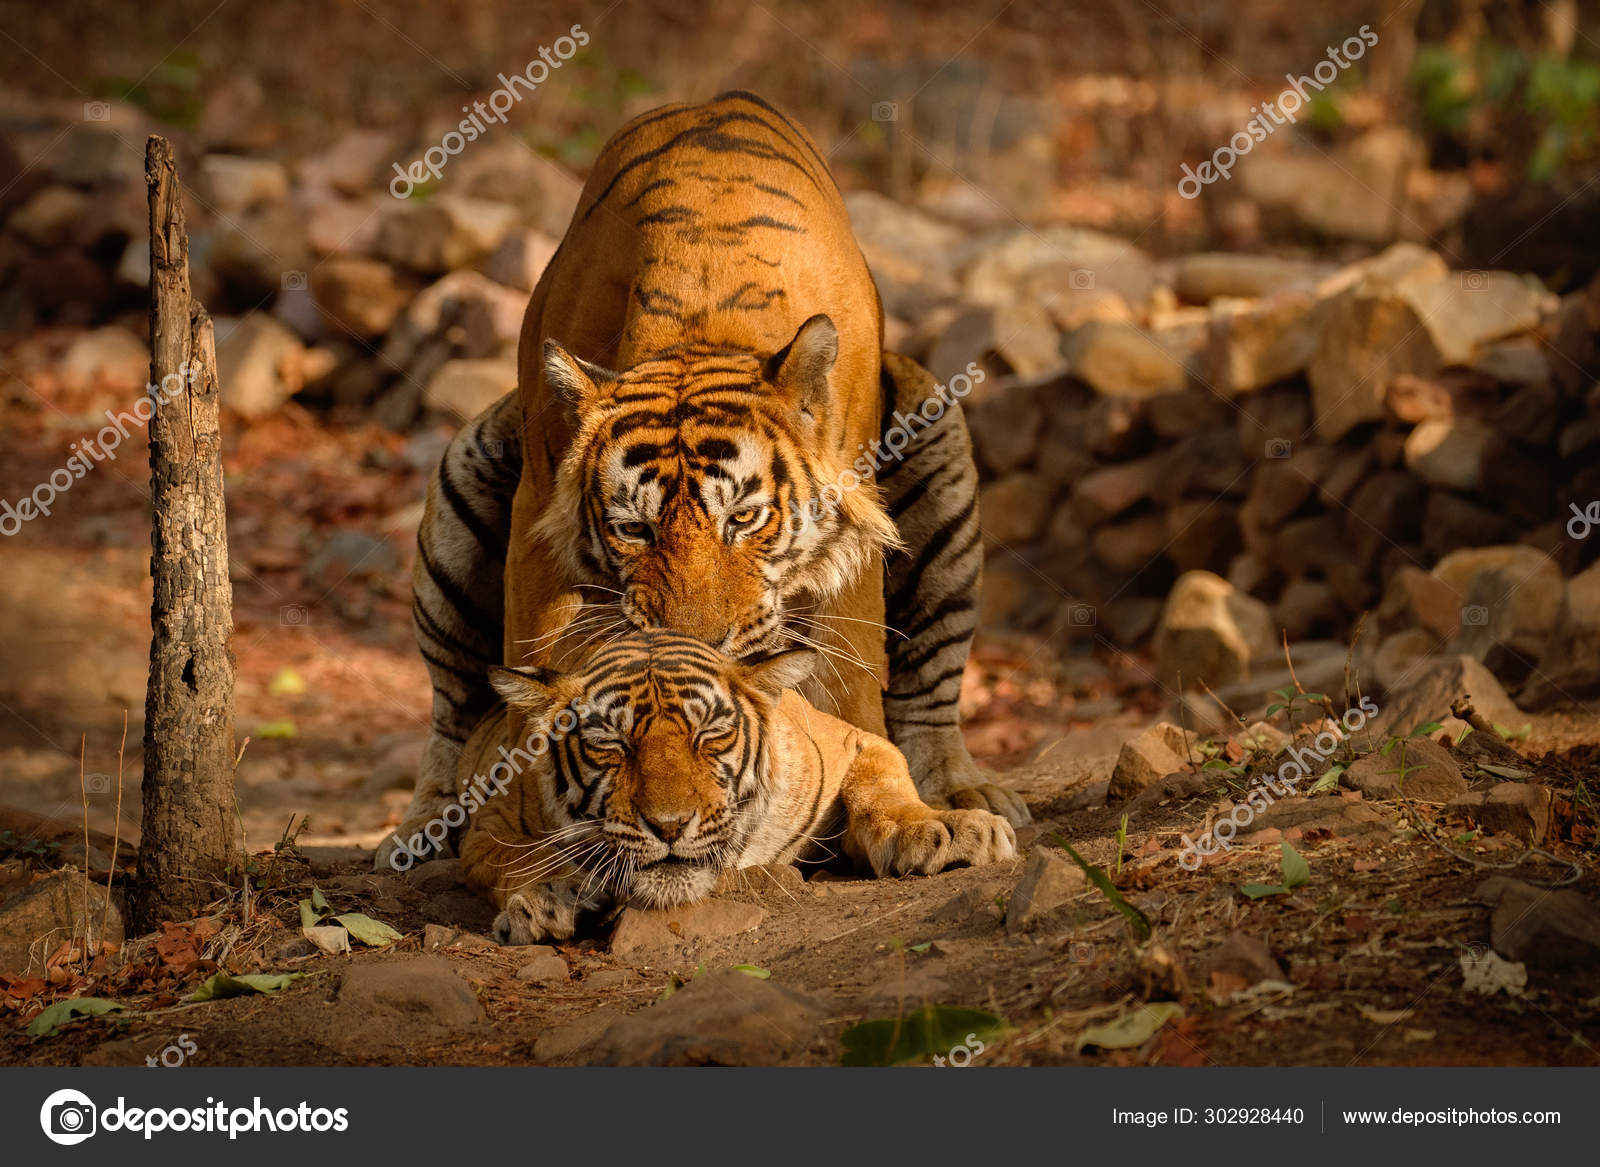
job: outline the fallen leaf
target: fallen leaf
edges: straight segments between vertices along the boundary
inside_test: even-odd
[[[1174,1002],[1159,1002],[1146,1004],[1107,1023],[1088,1027],[1079,1034],[1074,1047],[1079,1052],[1091,1046],[1104,1049],[1126,1049],[1139,1047],[1152,1036],[1170,1019],[1184,1015],[1182,1006]]]
[[[195,1002],[200,1002],[256,993],[267,993],[279,991],[306,975],[302,973],[270,974],[248,974],[235,977],[225,973],[217,973],[202,983],[189,1000]]]
[[[849,1066],[886,1066],[947,1056],[956,1047],[968,1043],[971,1037],[984,1042],[1005,1031],[1005,1022],[997,1016],[976,1009],[948,1006],[926,1006],[901,1017],[863,1021],[845,1031],[841,1039],[844,1049],[839,1064]]]
[[[302,935],[320,951],[327,955],[335,955],[350,952],[350,934],[345,928],[329,925],[302,926]]]
[[[402,939],[402,934],[390,926],[361,913],[347,913],[333,918],[339,923],[343,925],[356,940],[364,944],[375,947],[382,947]]]
[[[43,1010],[28,1026],[26,1032],[32,1037],[53,1037],[66,1025],[79,1017],[104,1015],[125,1008],[121,1003],[102,998],[88,997],[55,1002]]]

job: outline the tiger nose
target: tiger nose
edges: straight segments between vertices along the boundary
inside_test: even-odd
[[[643,814],[645,820],[662,841],[669,844],[675,841],[682,833],[692,816],[686,813],[674,814],[652,811]]]

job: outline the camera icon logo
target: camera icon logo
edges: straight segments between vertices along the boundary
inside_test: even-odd
[[[1487,290],[1490,285],[1490,272],[1474,269],[1461,271],[1461,285],[1463,289],[1468,291]]]
[[[110,104],[102,101],[92,101],[84,103],[83,112],[83,120],[93,122],[105,122],[110,120]]]
[[[1489,610],[1486,606],[1478,605],[1471,605],[1461,608],[1461,623],[1465,626],[1479,627],[1486,626],[1489,622]]]
[[[53,1142],[60,1145],[76,1145],[93,1136],[97,1129],[97,1107],[87,1096],[77,1090],[63,1089],[50,1094],[43,1103],[40,1113],[41,1126],[46,1136]]]
[[[479,452],[483,457],[497,459],[503,457],[505,452],[505,442],[500,439],[483,439],[478,444]]]
[[[286,291],[298,291],[305,290],[307,286],[307,273],[303,271],[291,270],[282,273],[281,282],[282,289]]]
[[[1084,269],[1074,269],[1069,272],[1068,281],[1070,289],[1076,291],[1093,290],[1096,286],[1096,276],[1094,270]]]
[[[1091,627],[1097,624],[1097,610],[1092,604],[1072,604],[1068,610],[1068,622],[1071,627]]]
[[[109,775],[102,773],[93,773],[86,776],[84,780],[84,788],[88,794],[106,794],[112,789],[112,780]]]
[[[280,607],[280,624],[287,627],[303,627],[309,623],[308,610],[305,605],[297,604],[289,604]]]
[[[873,103],[871,110],[871,119],[876,122],[895,122],[899,120],[900,108],[898,102],[881,101]]]
[[[1093,963],[1095,958],[1095,947],[1091,942],[1075,941],[1068,946],[1068,958],[1072,963],[1085,964]]]
[[[1292,454],[1292,443],[1286,439],[1269,439],[1265,444],[1265,458],[1275,460],[1283,460],[1289,458]]]

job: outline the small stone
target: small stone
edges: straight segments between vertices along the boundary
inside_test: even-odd
[[[427,924],[424,928],[422,948],[426,951],[431,951],[438,948],[447,947],[455,941],[458,935],[458,929],[438,924]]]
[[[619,918],[611,939],[611,953],[618,955],[649,949],[668,949],[681,944],[736,935],[757,928],[767,915],[764,909],[754,905],[728,900],[712,899],[667,909],[651,910],[635,908],[626,908]]]
[[[1502,441],[1498,433],[1484,422],[1470,417],[1450,417],[1425,420],[1415,427],[1405,440],[1405,465],[1418,479],[1431,486],[1470,492],[1482,490],[1492,466],[1502,455]]]
[[[1189,254],[1178,259],[1176,269],[1176,293],[1186,302],[1203,304],[1222,298],[1264,298],[1280,292],[1309,289],[1331,273],[1328,266],[1307,261],[1231,252]]]
[[[1384,398],[1386,407],[1400,421],[1412,424],[1433,420],[1447,420],[1455,415],[1454,399],[1448,389],[1437,380],[1404,373],[1392,377],[1386,388]]]
[[[758,979],[733,969],[716,969],[697,976],[664,1000],[613,1023],[594,1047],[593,1064],[667,1066],[694,1065],[772,1065],[806,1049],[818,1036],[818,1027],[828,1011],[820,1002],[772,981]]]
[[[1036,539],[1045,531],[1053,512],[1054,487],[1037,474],[1023,472],[1010,475],[981,487],[979,498],[979,517],[985,546],[991,548],[1019,547]]]
[[[587,974],[583,979],[583,986],[597,992],[620,990],[634,988],[643,984],[644,979],[637,971],[630,969],[602,969]]]
[[[1007,932],[1016,933],[1036,928],[1052,913],[1066,905],[1087,886],[1086,876],[1079,867],[1052,851],[1035,847],[1014,890],[1007,901],[1005,921]]]
[[[1542,845],[1550,831],[1552,795],[1548,789],[1539,785],[1513,781],[1499,783],[1485,793],[1482,805],[1478,808],[1476,820],[1479,826],[1491,833],[1509,835],[1532,846]]]
[[[551,985],[568,983],[569,971],[565,961],[552,950],[547,950],[519,968],[516,973],[516,978],[523,982],[538,985]]]
[[[1157,458],[1147,458],[1099,468],[1078,480],[1072,490],[1070,505],[1077,516],[1088,526],[1095,526],[1122,513],[1152,495],[1159,488],[1163,473],[1163,462]]]
[[[1266,980],[1285,981],[1284,971],[1266,943],[1258,938],[1235,930],[1204,959],[1203,968],[1211,995],[1219,1000]]]
[[[344,971],[339,990],[340,1004],[361,1013],[373,1013],[404,1025],[446,1028],[480,1024],[485,1016],[473,990],[441,956],[399,956],[372,963],[357,964]]]
[[[1398,631],[1420,627],[1442,643],[1454,638],[1460,627],[1462,605],[1464,594],[1432,573],[1410,565],[1402,567],[1391,577],[1378,610],[1380,625],[1387,631]]]
[[[1189,763],[1185,746],[1185,734],[1183,728],[1162,721],[1121,746],[1108,786],[1108,797],[1115,799],[1131,798],[1174,772],[1186,769]]]
[[[1357,759],[1340,775],[1340,783],[1348,789],[1361,791],[1367,799],[1375,800],[1403,797],[1417,801],[1445,803],[1466,791],[1467,784],[1454,757],[1430,738],[1418,736],[1405,739],[1385,754],[1375,752]],[[1403,764],[1406,773],[1400,773]]]
[[[928,915],[928,922],[945,927],[973,925],[986,929],[991,928],[1000,922],[1000,905],[1011,890],[1008,884],[998,880],[985,880],[960,892]]]
[[[148,381],[150,352],[143,339],[121,325],[109,325],[82,333],[73,339],[59,362],[58,371],[64,383],[73,388],[102,388],[124,393],[144,388]]]
[[[1209,327],[1206,358],[1212,384],[1221,392],[1233,395],[1248,393],[1301,373],[1315,352],[1320,338],[1321,312],[1318,305],[1308,294],[1290,293],[1262,302],[1222,302],[1214,307]]]
[[[1550,890],[1508,877],[1496,876],[1477,886],[1473,896],[1480,902],[1491,906],[1490,933],[1493,950],[1509,960],[1552,967],[1571,966],[1592,966],[1600,956],[1600,910],[1585,894],[1573,889]]]
[[[1414,306],[1396,293],[1379,294],[1353,293],[1336,301],[1328,310],[1316,351],[1307,365],[1318,432],[1324,441],[1333,442],[1363,422],[1382,420],[1385,411],[1384,396],[1387,385],[1398,374],[1428,375],[1445,363]]]

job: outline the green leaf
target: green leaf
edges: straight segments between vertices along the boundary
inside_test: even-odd
[[[909,946],[908,950],[912,952],[924,953],[930,950],[932,941]]]
[[[1414,737],[1435,732],[1442,728],[1441,723],[1434,721],[1430,721],[1416,727],[1412,732],[1410,736]]]
[[[298,903],[301,925],[304,929],[317,926],[320,917],[309,900],[302,899]]]
[[[1088,1027],[1081,1032],[1075,1042],[1075,1050],[1079,1052],[1091,1046],[1103,1049],[1120,1049],[1135,1048],[1142,1045],[1170,1020],[1183,1015],[1183,1007],[1175,1002],[1160,1002],[1146,1004],[1107,1023]]]
[[[1379,751],[1382,756],[1388,756],[1393,749],[1399,742],[1398,738],[1391,737],[1383,744]]]
[[[1139,939],[1148,939],[1151,934],[1151,926],[1147,918],[1137,907],[1127,902],[1102,869],[1085,861],[1058,832],[1051,835],[1052,842],[1066,851],[1111,903],[1129,922]]]
[[[1307,860],[1285,840],[1281,844],[1281,871],[1285,888],[1290,889],[1304,885],[1310,881],[1310,869]]]
[[[45,1008],[26,1028],[27,1035],[38,1037],[53,1037],[66,1025],[80,1017],[104,1015],[125,1008],[121,1003],[102,998],[88,997],[59,1001]]]
[[[401,939],[403,935],[390,926],[361,913],[347,913],[333,917],[335,921],[345,927],[354,939],[373,947],[382,947]]]
[[[1272,895],[1287,894],[1289,889],[1281,885],[1267,885],[1255,883],[1250,883],[1241,886],[1239,890],[1247,897],[1251,899],[1257,899]]]
[[[1006,1024],[1001,1018],[983,1011],[956,1006],[927,1006],[898,1018],[866,1020],[846,1030],[842,1036],[843,1052],[839,1064],[847,1066],[886,1066],[946,1056],[954,1048],[968,1043],[970,1037],[984,1042],[1005,1032]]]
[[[1273,703],[1266,708],[1264,716],[1269,718],[1288,707],[1281,703]]]
[[[332,912],[332,907],[319,888],[313,887],[311,898],[311,903],[314,908],[318,910],[319,914],[328,914]]]
[[[235,977],[226,973],[217,973],[206,980],[188,1000],[192,1002],[201,1002],[257,993],[269,993],[279,991],[306,975],[302,973],[270,974],[248,974]]]
[[[1327,695],[1320,693],[1304,693],[1302,699],[1317,703],[1321,703],[1328,700]]]
[[[1292,700],[1294,696],[1294,690],[1292,686],[1286,686],[1276,690],[1272,691],[1272,695],[1276,696],[1286,701]]]
[[[768,969],[752,964],[740,964],[733,966],[734,970],[745,974],[760,980],[770,979],[771,974]]]
[[[285,718],[264,723],[257,727],[252,736],[263,740],[282,739],[292,739],[298,737],[298,730],[294,720]]]

